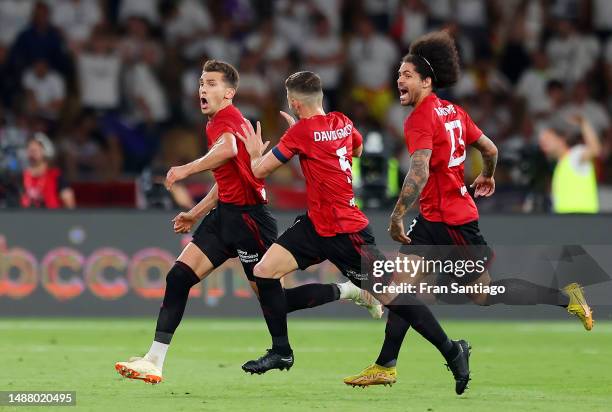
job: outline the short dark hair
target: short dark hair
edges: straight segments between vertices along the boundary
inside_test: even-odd
[[[203,68],[204,72],[218,72],[223,74],[223,79],[227,85],[237,90],[239,83],[239,76],[238,72],[235,67],[230,64],[226,62],[216,60],[212,59],[214,60],[209,60],[204,63]]]
[[[285,80],[285,86],[289,92],[295,92],[300,94],[309,95],[319,94],[322,93],[322,82],[320,77],[316,73],[308,71],[301,71],[292,74]]]
[[[560,114],[557,114],[552,116],[547,120],[546,125],[556,133],[560,137],[564,140],[569,147],[572,147],[583,142],[581,127],[571,122],[564,116]]]
[[[445,88],[453,85],[458,81],[460,72],[459,57],[455,42],[448,32],[444,31],[437,31],[425,35],[418,38],[411,44],[409,52],[401,61],[413,63],[416,70],[423,79],[430,77],[432,81],[432,88]]]

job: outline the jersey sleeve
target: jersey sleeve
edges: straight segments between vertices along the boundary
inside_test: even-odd
[[[464,114],[466,129],[465,133],[466,143],[468,145],[472,144],[480,138],[483,134],[480,128],[476,125],[468,114],[464,112]]]
[[[422,115],[417,117],[409,117],[405,123],[404,128],[404,132],[407,145],[410,154],[413,154],[417,150],[428,149],[433,150],[433,139],[434,133],[432,125],[432,122]]]
[[[296,131],[296,126],[294,125],[286,131],[284,135],[281,137],[280,141],[272,150],[273,153],[278,160],[285,163],[291,159],[295,155],[303,152],[303,148],[298,139]]]
[[[209,138],[211,142],[215,143],[224,133],[228,133],[235,134],[234,128],[230,122],[225,120],[219,120],[211,127],[207,129],[207,133]]]
[[[361,134],[357,129],[358,128],[353,127],[352,132],[352,145],[353,149],[360,147],[363,143],[363,138]]]

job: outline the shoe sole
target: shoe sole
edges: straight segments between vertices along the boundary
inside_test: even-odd
[[[115,367],[116,371],[122,376],[129,379],[137,380],[141,380],[147,383],[154,385],[163,381],[162,377],[156,375],[152,375],[148,374],[143,376],[138,372],[132,369],[120,364],[116,364]]]
[[[394,383],[398,382],[395,378],[393,381],[384,382],[364,383],[344,382],[346,385],[351,386],[354,388],[359,387],[363,389],[369,386],[381,386],[379,385],[392,387]]]
[[[281,371],[285,370],[288,371],[290,370],[293,365],[290,366],[277,368],[275,368],[269,369],[265,371],[258,371],[247,369],[243,367],[242,366],[242,370],[246,373],[250,373],[251,375],[256,374],[261,375],[271,370],[277,369]]]

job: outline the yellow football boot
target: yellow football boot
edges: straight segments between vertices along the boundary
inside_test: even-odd
[[[358,375],[350,376],[344,379],[344,383],[353,387],[358,386],[364,388],[371,385],[388,385],[390,386],[397,381],[397,376],[396,367],[384,367],[376,364],[373,364],[362,371]]]
[[[577,316],[581,321],[585,329],[589,332],[593,327],[594,322],[593,319],[593,312],[586,302],[583,289],[578,283],[571,283],[563,288],[564,293],[568,296],[570,300],[567,309],[568,313]]]

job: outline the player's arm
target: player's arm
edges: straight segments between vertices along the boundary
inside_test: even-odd
[[[234,135],[230,133],[223,133],[210,149],[204,156],[189,163],[181,166],[172,167],[168,172],[166,177],[165,186],[169,189],[176,181],[181,180],[193,174],[208,170],[214,169],[224,164],[237,155],[237,147]]]
[[[483,170],[470,187],[475,187],[474,197],[480,197],[478,196],[489,197],[495,192],[495,181],[493,176],[495,171],[498,155],[498,150],[495,144],[486,136],[483,133],[477,140],[472,143],[472,146],[476,148],[481,154],[483,161]]]
[[[580,115],[576,115],[572,121],[580,126],[582,136],[585,142],[586,150],[583,151],[581,159],[583,162],[590,161],[600,156],[602,151],[602,147],[599,139],[595,130],[591,124],[586,117]]]
[[[215,208],[218,202],[218,188],[216,183],[206,196],[188,212],[180,212],[172,221],[174,224],[174,231],[177,233],[188,233],[193,225],[203,216]]]
[[[410,168],[405,178],[398,200],[391,216],[389,231],[392,238],[397,241],[406,244],[411,242],[405,233],[403,223],[403,218],[406,213],[418,198],[429,177],[429,165],[432,149],[418,149],[412,154]]]
[[[353,149],[352,156],[355,157],[361,157],[363,150],[363,145],[359,145],[358,147],[354,147]]]
[[[264,155],[263,154],[270,142],[266,141],[264,144],[261,134],[261,125],[258,120],[256,131],[249,121],[242,125],[243,134],[237,133],[237,138],[241,140],[244,144],[246,149],[250,156],[251,160],[251,168],[256,178],[265,178],[287,161],[276,147]]]

